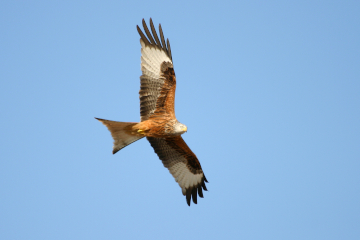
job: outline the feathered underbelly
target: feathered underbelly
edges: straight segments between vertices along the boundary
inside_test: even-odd
[[[144,121],[137,124],[133,126],[133,130],[147,137],[152,137],[163,138],[172,137],[176,136],[181,134],[179,134],[174,132],[174,124],[177,123],[173,120],[160,120],[158,119],[154,120],[151,119]]]

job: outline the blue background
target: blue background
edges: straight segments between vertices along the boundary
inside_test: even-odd
[[[0,1],[0,124],[0,239],[322,239],[360,239],[360,1],[96,1]],[[184,138],[199,159],[209,181],[205,198],[188,207],[179,187],[146,140],[140,140],[112,156],[112,141],[108,130],[93,117],[122,121],[139,121],[140,45],[136,25],[153,18],[155,25],[162,24],[165,36],[170,39],[177,81],[176,117],[189,128]]]

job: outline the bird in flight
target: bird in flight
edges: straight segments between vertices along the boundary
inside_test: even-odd
[[[163,33],[160,23],[159,26],[160,40],[157,34],[151,18],[150,19],[151,34],[143,18],[142,22],[145,33],[137,26],[137,30],[140,36],[141,52],[141,68],[142,74],[140,77],[141,84],[139,93],[140,97],[140,112],[141,120],[139,123],[133,122],[119,122],[96,118],[106,126],[114,139],[113,154],[134,142],[145,137],[146,137],[163,164],[169,171],[178,183],[182,190],[182,193],[186,198],[187,203],[190,207],[191,199],[197,205],[197,195],[203,199],[203,190],[207,191],[205,183],[207,181],[200,164],[196,156],[187,145],[181,136],[183,133],[187,132],[187,127],[176,119],[174,108],[176,81],[169,39],[165,42]]]

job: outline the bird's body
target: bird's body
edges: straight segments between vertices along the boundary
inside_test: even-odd
[[[132,127],[133,131],[134,131],[143,135],[144,136],[149,137],[166,138],[171,137],[178,136],[186,132],[187,131],[187,127],[176,120],[174,119],[166,120],[162,119],[158,118],[160,119],[150,119],[143,122],[141,122],[137,124]]]
[[[190,149],[180,135],[187,131],[187,127],[179,122],[175,116],[174,105],[176,85],[176,78],[173,65],[169,39],[166,45],[160,24],[159,27],[161,42],[158,37],[151,19],[150,18],[151,35],[143,19],[144,28],[147,38],[138,26],[136,26],[141,37],[140,41],[142,48],[141,64],[142,76],[140,77],[141,85],[139,93],[140,97],[140,108],[141,122],[137,123],[112,121],[98,118],[110,131],[114,140],[113,154],[126,146],[144,137],[146,137],[166,168],[168,169],[180,186],[189,206],[192,197],[194,203],[197,203],[197,195],[203,197],[202,189],[207,190],[205,184],[206,179],[196,155]]]

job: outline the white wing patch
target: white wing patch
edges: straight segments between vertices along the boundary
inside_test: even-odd
[[[182,190],[183,195],[187,194],[186,193],[186,189],[190,187],[195,187],[202,183],[201,182],[203,178],[203,173],[199,174],[195,174],[191,173],[184,162],[179,162],[175,164],[168,168],[170,172],[173,176],[174,177],[176,182],[178,183]]]
[[[172,61],[171,60],[163,50],[153,46],[146,46],[142,39],[140,39],[141,47],[142,45],[141,52],[142,56],[141,57],[141,69],[143,73],[143,75],[145,75],[158,79],[162,78],[161,77],[161,64],[164,62],[168,62],[172,63]]]

